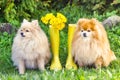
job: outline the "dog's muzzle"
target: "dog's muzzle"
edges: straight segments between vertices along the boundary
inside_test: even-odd
[[[24,37],[25,37],[24,33],[21,33],[21,36]]]

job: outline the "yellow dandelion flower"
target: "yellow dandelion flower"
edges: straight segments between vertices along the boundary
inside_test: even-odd
[[[41,18],[42,22],[46,24],[50,24],[51,26],[59,30],[62,30],[65,26],[65,24],[67,21],[66,17],[60,13],[57,13],[57,16],[54,16],[53,13],[49,13],[47,14],[43,17]]]
[[[49,20],[54,18],[55,16],[54,17],[53,13],[50,13],[45,16],[48,20]]]
[[[42,17],[41,20],[43,23],[48,24],[48,20],[44,17]]]
[[[55,17],[51,19],[49,23],[52,25],[58,23],[56,21],[56,17]]]
[[[60,13],[57,13],[57,18],[60,18],[63,22],[67,22],[67,20],[65,16]]]
[[[64,25],[66,24],[62,23],[60,24],[59,25],[59,30],[61,30],[66,26]]]

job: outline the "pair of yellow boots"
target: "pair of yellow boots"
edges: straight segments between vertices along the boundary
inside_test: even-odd
[[[61,70],[62,68],[62,66],[60,62],[59,55],[59,39],[60,41],[59,36],[59,30],[52,27],[50,27],[50,37],[52,52],[53,56],[52,61],[50,68],[52,70]],[[65,69],[73,69],[71,68],[76,69],[77,69],[77,67],[73,60],[72,56],[71,49],[72,40],[76,26],[75,24],[69,24],[68,29],[68,55],[65,67],[67,68]]]

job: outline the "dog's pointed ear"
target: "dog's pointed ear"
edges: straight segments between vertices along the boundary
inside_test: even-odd
[[[78,20],[77,25],[80,25],[88,19],[82,18]]]
[[[91,20],[94,24],[95,23],[98,21],[96,18],[92,18]]]
[[[99,22],[94,18],[93,17],[90,21],[91,25],[95,25],[97,23],[95,22]]]
[[[84,22],[88,21],[88,19],[82,18],[80,18],[77,23],[77,27],[76,25],[77,30],[80,30],[81,26]]]
[[[32,20],[33,27],[34,27],[38,30],[40,31],[41,30],[41,26],[40,28],[38,20]]]
[[[39,26],[38,20],[32,20],[32,22],[35,26]]]
[[[23,22],[28,22],[28,20],[24,19],[23,18]]]

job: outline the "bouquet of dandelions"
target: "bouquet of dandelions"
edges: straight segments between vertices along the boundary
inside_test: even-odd
[[[50,36],[50,40],[52,52],[53,53],[52,62],[50,68],[52,70],[58,70],[62,69],[62,68],[59,58],[59,41],[60,43],[59,39],[60,41],[59,34],[59,30],[62,30],[65,26],[66,21],[67,23],[67,18],[63,15],[61,13],[57,13],[56,17],[55,15],[54,17],[53,13],[49,13],[47,14],[41,18],[41,19],[44,24],[49,24]]]
[[[53,13],[49,13],[47,14],[41,18],[41,19],[43,23],[51,25],[52,27],[56,29],[61,30],[65,27],[65,24],[67,21],[66,17],[60,13],[57,13],[57,16],[54,16]]]

